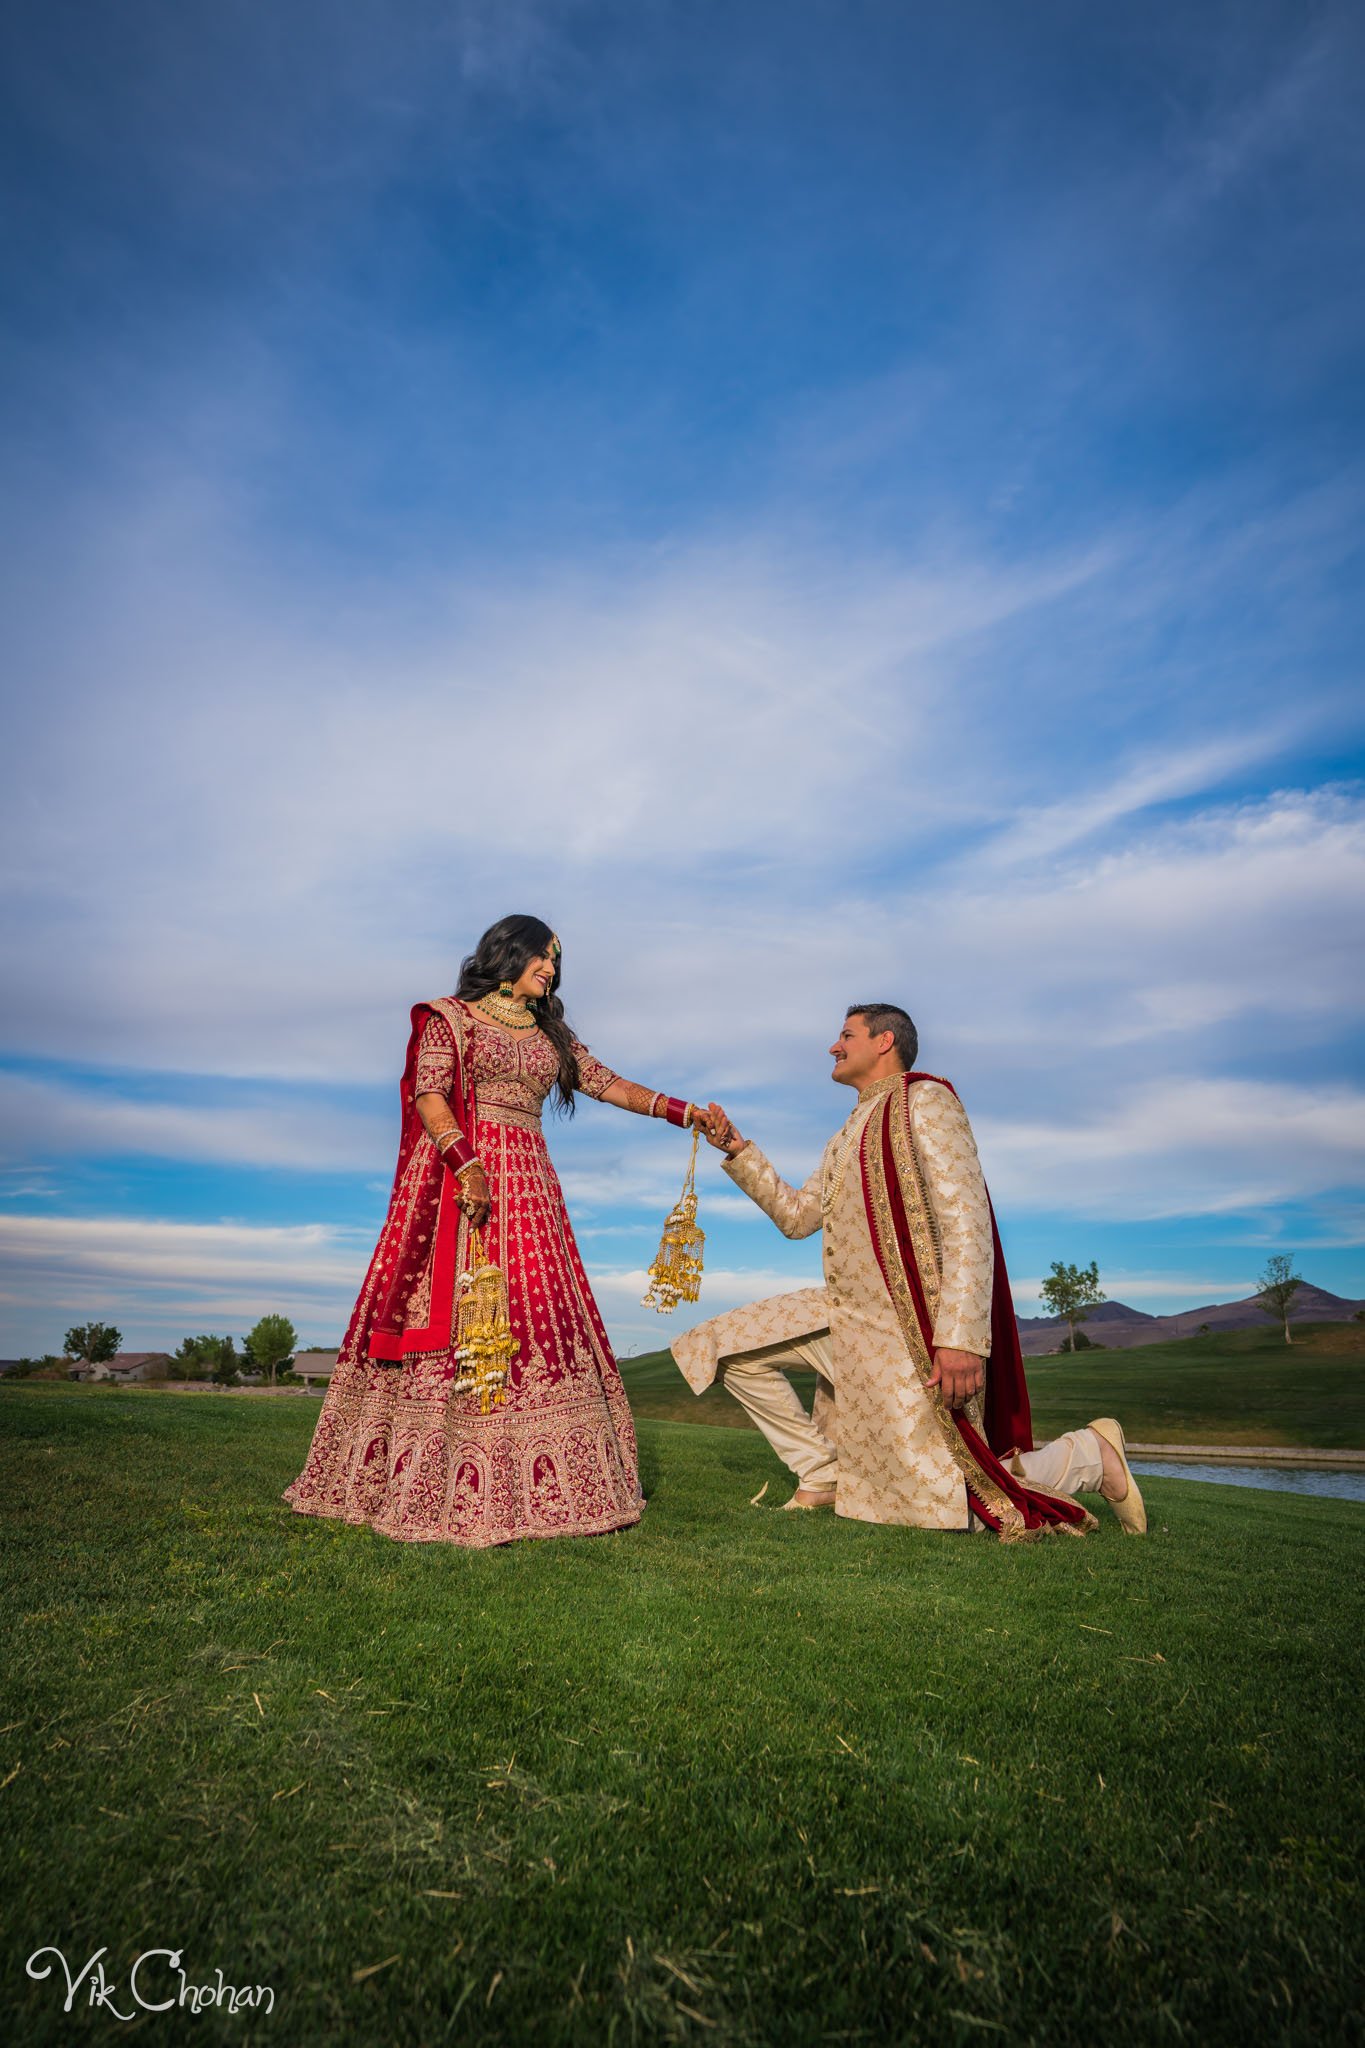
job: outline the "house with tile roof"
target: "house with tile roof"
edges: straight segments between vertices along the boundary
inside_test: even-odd
[[[168,1378],[171,1362],[171,1355],[163,1352],[120,1352],[111,1359],[92,1365],[76,1365],[69,1377],[91,1381],[111,1380],[120,1384]]]
[[[325,1391],[337,1363],[338,1351],[334,1350],[307,1350],[296,1353],[291,1363],[291,1370],[313,1390]]]

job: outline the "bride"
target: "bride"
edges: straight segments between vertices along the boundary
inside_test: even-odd
[[[304,1469],[283,1496],[300,1513],[365,1523],[394,1538],[482,1547],[523,1538],[598,1533],[633,1525],[643,1510],[634,1429],[622,1382],[583,1267],[542,1130],[542,1106],[551,1094],[571,1114],[579,1092],[638,1114],[689,1124],[695,1106],[623,1079],[597,1060],[569,1029],[560,999],[561,947],[551,929],[536,917],[508,916],[488,929],[462,964],[457,994],[415,1006],[402,1084],[402,1135],[389,1210],[337,1362]],[[482,1415],[477,1393],[459,1391],[455,1328],[459,1283],[473,1229],[507,1278],[511,1332],[520,1345],[502,1406]]]

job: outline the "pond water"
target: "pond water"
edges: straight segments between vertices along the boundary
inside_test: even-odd
[[[1365,1472],[1307,1467],[1243,1466],[1231,1464],[1204,1464],[1182,1461],[1135,1460],[1130,1461],[1135,1474],[1186,1479],[1365,1502]]]

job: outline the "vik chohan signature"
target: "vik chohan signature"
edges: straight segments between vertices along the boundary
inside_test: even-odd
[[[96,1951],[74,1975],[62,1951],[52,1945],[35,1951],[26,1964],[27,1975],[36,1981],[46,1980],[59,1968],[67,1989],[62,2011],[70,2014],[82,1987],[86,1989],[86,2005],[103,2008],[119,2021],[132,2021],[140,2013],[156,2013],[181,2008],[196,2014],[209,2009],[235,2012],[249,2010],[274,2011],[275,1995],[272,1987],[260,1985],[238,1987],[225,1983],[221,1967],[214,1972],[215,1982],[191,1983],[181,1966],[182,1950],[154,1949],[142,1952],[130,1967],[126,1991],[106,1975],[104,1964],[107,1946]],[[122,2011],[119,2005],[132,2003],[134,2010]]]

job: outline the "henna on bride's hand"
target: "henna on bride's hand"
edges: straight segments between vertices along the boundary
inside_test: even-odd
[[[491,1197],[486,1177],[481,1166],[476,1162],[457,1174],[458,1199],[461,1207],[475,1229],[482,1229],[491,1211]]]
[[[699,1112],[698,1119],[710,1145],[731,1155],[745,1144],[727,1114],[719,1104],[712,1102],[707,1107],[703,1121]]]

